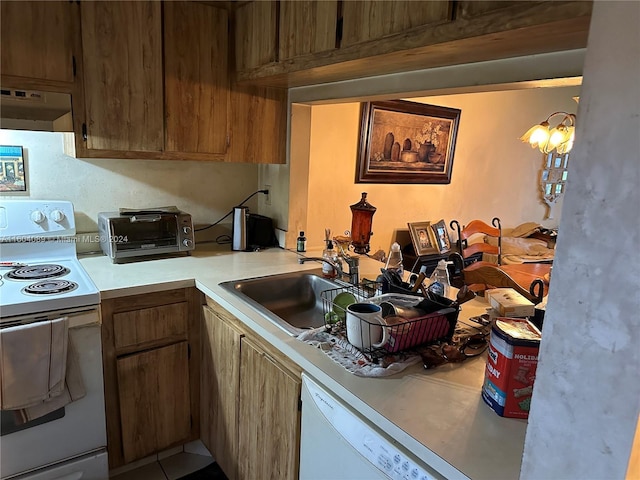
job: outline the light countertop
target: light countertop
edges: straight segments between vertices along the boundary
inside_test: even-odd
[[[301,366],[309,374],[421,460],[448,478],[497,479],[513,479],[519,476],[527,421],[500,417],[482,401],[481,394],[485,363],[485,355],[459,364],[446,365],[427,371],[419,364],[389,378],[362,378],[348,372],[319,350],[290,336],[237,297],[219,286],[220,282],[302,270],[318,269],[320,263],[312,262],[298,265],[296,253],[280,249],[270,249],[259,252],[230,252],[228,246],[199,246],[191,256],[149,260],[115,265],[105,256],[80,257],[80,261],[100,290],[102,299],[195,286],[241,320],[250,328]],[[483,299],[476,299],[462,305],[461,319],[483,313],[487,306]],[[382,264],[367,258],[361,258],[360,277],[375,279]],[[307,252],[307,256],[315,256],[320,252]]]

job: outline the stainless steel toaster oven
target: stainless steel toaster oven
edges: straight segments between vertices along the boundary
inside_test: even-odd
[[[102,251],[116,263],[125,259],[131,259],[142,256],[167,254],[184,252],[188,254],[195,246],[193,226],[191,215],[179,210],[175,207],[160,207],[162,208],[140,210],[122,209],[116,212],[102,212],[98,214],[99,241]]]

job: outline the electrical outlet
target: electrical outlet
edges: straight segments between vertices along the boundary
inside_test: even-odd
[[[269,193],[265,194],[265,204],[267,205],[271,205],[271,187],[270,185],[266,185],[265,184],[264,189],[269,191]]]

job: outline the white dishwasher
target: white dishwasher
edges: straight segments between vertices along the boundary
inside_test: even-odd
[[[300,480],[362,480],[385,479],[429,480],[444,478],[433,471],[427,471],[426,467],[419,465],[402,452],[372,426],[364,421],[348,407],[303,373],[302,377],[302,414],[300,460]]]

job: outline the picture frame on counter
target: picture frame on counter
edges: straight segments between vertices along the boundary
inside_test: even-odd
[[[356,183],[434,184],[449,184],[451,180],[456,140],[461,111],[458,109],[400,100],[367,102],[361,104],[360,138],[356,170]]]
[[[435,254],[439,253],[436,242],[436,239],[430,223],[427,221],[420,222],[408,223],[409,230],[412,242],[417,257],[418,256],[422,256]]]
[[[451,243],[449,235],[445,221],[442,219],[436,223],[431,225],[431,229],[435,238],[435,243],[438,253],[448,253],[451,249]]]

